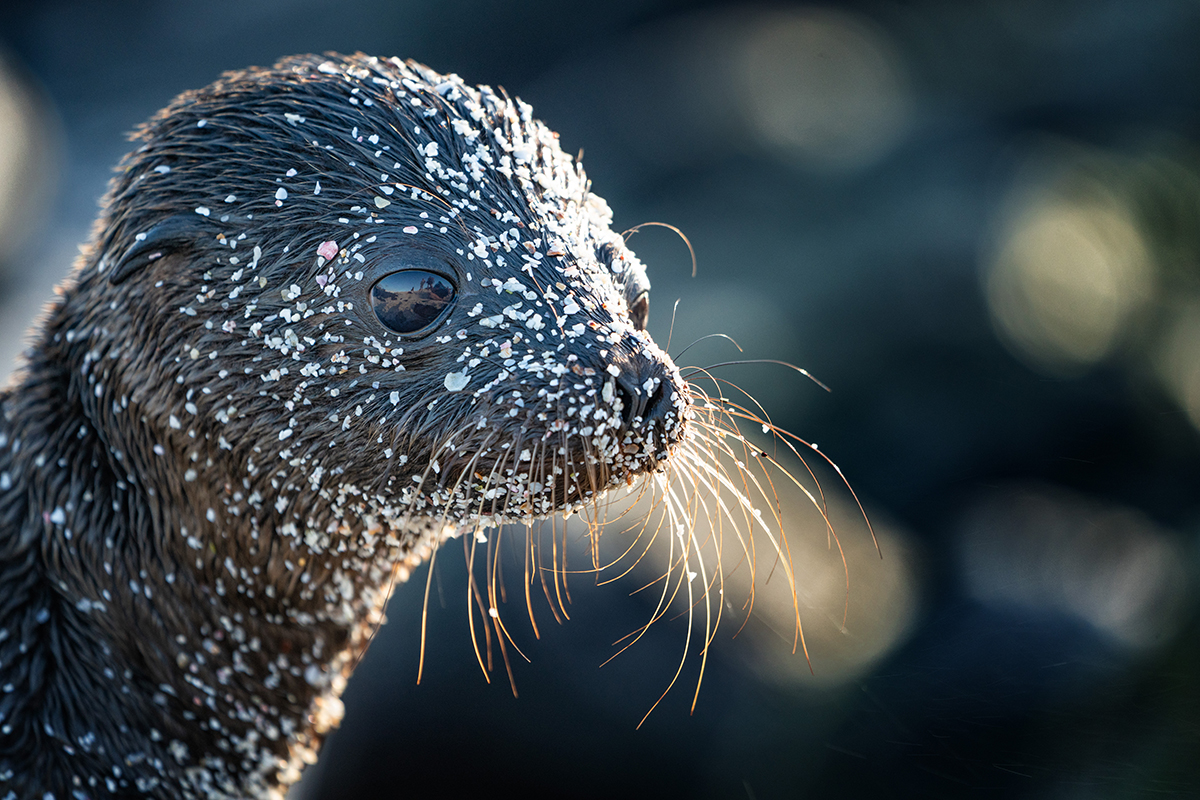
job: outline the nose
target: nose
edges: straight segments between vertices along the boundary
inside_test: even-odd
[[[615,390],[622,403],[622,420],[624,428],[644,432],[654,430],[666,434],[669,414],[677,413],[678,390],[673,368],[659,360],[642,356],[635,356],[621,365],[619,374],[615,378]]]

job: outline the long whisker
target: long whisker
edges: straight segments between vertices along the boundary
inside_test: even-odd
[[[520,551],[522,592],[531,631],[541,639],[534,599],[536,581],[557,623],[570,619],[570,576],[587,574],[598,587],[622,580],[654,559],[656,575],[638,583],[629,594],[645,594],[648,614],[638,626],[616,640],[602,666],[640,642],[655,624],[677,620],[684,626],[680,656],[663,690],[646,711],[639,728],[696,661],[690,708],[695,711],[718,629],[732,624],[736,638],[755,615],[763,587],[776,585],[789,596],[793,653],[801,653],[813,671],[801,613],[801,581],[784,511],[784,492],[799,493],[817,513],[844,572],[843,629],[848,619],[850,579],[847,553],[834,527],[829,501],[810,452],[836,471],[866,520],[864,508],[837,465],[815,446],[781,428],[754,397],[736,384],[713,373],[718,367],[755,363],[778,364],[800,373],[828,391],[828,387],[799,366],[762,358],[685,369],[687,428],[669,443],[669,459],[646,463],[629,477],[620,471],[621,453],[614,455],[602,424],[593,438],[583,425],[567,421],[574,409],[544,405],[539,418],[564,420],[541,428],[530,413],[521,420],[487,420],[487,410],[439,441],[409,495],[410,513],[426,515],[437,505],[437,524],[451,526],[451,497],[470,497],[477,525],[461,532],[468,569],[468,625],[477,662],[489,681],[499,655],[514,695],[518,693],[509,648],[528,662],[501,610],[508,602],[504,561]],[[421,679],[434,563],[431,559],[422,612]],[[726,597],[732,575],[746,591],[736,607]],[[586,547],[587,564],[571,568],[578,547]],[[601,547],[600,536],[621,537],[617,548]],[[506,536],[520,536],[521,546],[503,547]],[[410,411],[401,424],[423,424]],[[566,525],[570,516],[577,516],[584,529]],[[730,336],[714,334],[695,341],[722,337],[741,349]],[[523,532],[501,527],[521,521]],[[758,428],[771,442],[756,443]],[[546,510],[565,509],[561,519]],[[482,551],[482,573],[475,561]]]
[[[697,374],[713,369],[728,366],[754,364],[774,364],[789,368],[801,374],[829,393],[833,390],[805,369],[785,361],[773,359],[747,359],[721,362],[707,366],[703,368],[698,368],[691,372],[684,374],[683,378],[687,380]]]
[[[713,333],[698,338],[682,350],[677,354],[673,356],[673,359],[678,360],[689,350],[696,345],[708,339],[715,338],[722,338],[727,340],[733,344],[739,352],[744,352],[743,348],[731,336],[721,333]],[[687,376],[684,376],[686,381]],[[694,372],[688,374],[695,374]]]
[[[622,233],[623,238],[628,240],[632,234],[637,232],[644,227],[662,227],[670,230],[677,234],[683,241],[688,248],[692,264],[691,277],[696,277],[697,273],[697,263],[695,251],[689,239],[680,229],[673,225],[661,222],[651,221],[638,224],[634,226]]]

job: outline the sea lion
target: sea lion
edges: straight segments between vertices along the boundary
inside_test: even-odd
[[[0,797],[281,798],[341,716],[340,692],[376,625],[391,588],[446,538],[586,507],[611,487],[659,477],[701,451],[726,448],[699,393],[645,331],[649,287],[644,267],[611,227],[612,214],[550,130],[519,100],[409,61],[329,54],[288,58],[269,68],[228,73],[210,87],[181,95],[136,132],[137,148],[120,163],[87,248],[36,329],[23,366],[0,396]],[[712,467],[689,471],[694,489],[728,486],[726,473]]]

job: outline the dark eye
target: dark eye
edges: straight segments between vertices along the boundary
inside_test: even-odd
[[[640,330],[644,330],[648,320],[649,302],[649,293],[643,290],[638,296],[631,305],[629,309],[629,316],[636,329]]]
[[[384,326],[395,333],[407,335],[417,333],[432,326],[450,306],[455,296],[455,288],[447,279],[437,274],[420,270],[406,270],[393,273],[382,278],[370,289],[370,301],[375,315]]]

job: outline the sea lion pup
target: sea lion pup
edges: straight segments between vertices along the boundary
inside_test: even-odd
[[[391,587],[446,537],[584,507],[606,490],[668,468],[694,443],[698,394],[645,331],[648,281],[581,169],[525,103],[410,61],[332,55],[289,57],[271,68],[229,73],[208,88],[182,95],[140,129],[109,190],[91,242],[36,330],[26,361],[0,401],[0,798],[281,798],[339,719],[345,678],[369,640]],[[692,486],[729,483],[722,472],[693,469]]]

